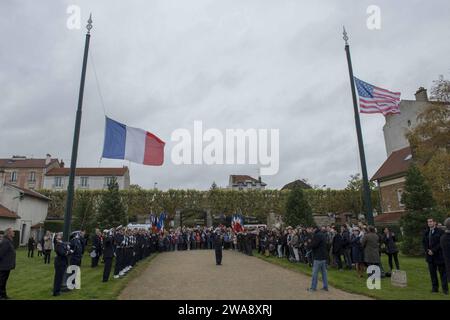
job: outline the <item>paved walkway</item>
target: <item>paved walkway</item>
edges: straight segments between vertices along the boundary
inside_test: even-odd
[[[250,257],[237,252],[224,251],[223,265],[215,266],[214,250],[194,250],[190,251],[168,252],[160,254],[151,261],[149,267],[138,277],[132,280],[120,295],[119,299],[147,300],[200,299],[234,299],[238,300],[253,299],[271,300],[288,299],[321,299],[326,300],[333,299],[337,300],[352,299],[369,299],[364,296],[349,293],[333,288],[328,292],[319,291],[312,293],[306,291],[310,284],[310,277],[294,271],[283,268],[254,257]]]

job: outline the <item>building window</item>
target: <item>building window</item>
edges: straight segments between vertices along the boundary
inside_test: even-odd
[[[34,171],[31,171],[29,174],[29,182],[35,182],[36,180],[36,176]]]
[[[16,182],[17,180],[17,173],[16,171],[12,171],[11,173],[10,180],[12,182]]]
[[[58,187],[62,187],[62,177],[55,177],[55,179],[54,186],[58,188]]]
[[[83,187],[88,187],[88,177],[80,177],[80,186]]]
[[[114,179],[114,177],[105,177],[105,181],[104,186],[107,187],[108,187],[111,182],[112,184],[112,182]]]
[[[398,202],[400,207],[403,207],[404,205],[404,203],[402,202],[402,198],[403,190],[402,189],[398,189],[397,192]]]

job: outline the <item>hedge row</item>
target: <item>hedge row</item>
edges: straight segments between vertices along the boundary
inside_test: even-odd
[[[120,194],[126,206],[130,220],[139,215],[146,215],[151,212],[158,213],[165,210],[171,219],[174,215],[176,210],[195,209],[209,209],[214,214],[224,214],[228,215],[237,212],[263,219],[271,212],[284,216],[285,204],[290,190],[260,190],[238,191],[218,189],[208,191],[188,190],[170,190],[166,191],[154,190],[121,190]],[[314,214],[352,212],[355,216],[363,211],[362,197],[360,192],[352,190],[325,190],[312,189],[304,191]],[[51,199],[48,217],[53,218],[62,218],[64,214],[66,191],[59,191],[41,190],[40,192]],[[74,206],[88,199],[94,212],[101,200],[101,196],[104,191],[97,191],[76,191],[74,201]],[[378,191],[373,191],[372,200],[375,208],[379,211]]]

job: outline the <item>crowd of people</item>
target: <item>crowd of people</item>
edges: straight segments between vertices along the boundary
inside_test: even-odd
[[[70,290],[67,286],[68,266],[81,267],[84,254],[87,250],[91,259],[90,266],[95,269],[103,262],[103,272],[102,281],[107,282],[111,277],[111,270],[114,279],[124,277],[139,261],[148,257],[155,252],[202,250],[215,250],[217,266],[222,264],[222,250],[233,250],[252,256],[254,251],[267,256],[272,256],[282,259],[287,259],[293,263],[303,263],[312,267],[312,282],[309,291],[317,291],[318,274],[322,273],[323,289],[328,291],[327,270],[330,266],[341,271],[354,269],[359,277],[364,277],[367,267],[374,265],[380,268],[382,276],[389,276],[394,269],[400,270],[400,262],[398,256],[397,235],[386,227],[379,233],[375,227],[360,224],[352,225],[312,227],[307,226],[287,227],[282,229],[262,227],[254,229],[235,229],[221,225],[215,228],[209,227],[180,227],[175,229],[163,230],[142,229],[119,227],[101,231],[96,229],[94,235],[88,236],[83,230],[71,233],[69,242],[63,242],[63,233],[52,233],[48,230],[38,242],[31,236],[28,242],[28,258],[34,258],[34,251],[37,250],[37,256],[43,259],[44,264],[49,264],[54,251],[54,278],[53,295],[58,296],[62,292]],[[428,226],[422,241],[432,283],[432,292],[439,292],[439,274],[443,294],[448,294],[448,287],[450,260],[450,217],[445,222],[445,228],[441,228],[431,217],[427,222]],[[6,286],[10,271],[15,268],[15,249],[13,243],[14,231],[9,227],[0,238],[0,299],[7,299]],[[384,252],[388,257],[389,271],[384,270],[380,257]]]
[[[381,233],[374,227],[359,223],[351,226],[347,224],[337,227],[333,225],[318,227],[288,227],[283,230],[261,228],[257,231],[256,244],[258,252],[267,256],[271,255],[280,258],[285,258],[294,263],[304,263],[312,267],[313,274],[311,287],[307,290],[314,292],[317,288],[317,281],[318,273],[322,272],[323,290],[328,290],[327,275],[327,265],[341,271],[345,269],[354,269],[359,277],[363,277],[368,267],[374,265],[380,267],[381,277],[391,276],[392,270],[400,270],[399,253],[396,234],[387,228],[383,229]],[[445,222],[445,226],[439,226],[435,220],[431,218],[426,221],[428,227],[423,236],[422,243],[430,275],[433,294],[439,291],[439,275],[443,294],[448,295],[448,284],[450,272],[450,217]],[[388,257],[389,270],[387,272],[381,263],[381,256],[384,252]]]

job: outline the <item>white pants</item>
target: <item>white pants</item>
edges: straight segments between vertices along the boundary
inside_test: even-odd
[[[298,263],[300,259],[299,258],[299,252],[298,248],[293,247],[293,250],[295,258],[295,259]]]

